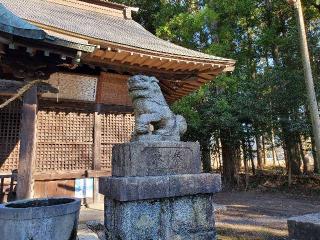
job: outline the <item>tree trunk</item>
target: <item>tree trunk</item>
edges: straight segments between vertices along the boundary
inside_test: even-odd
[[[298,140],[299,133],[291,131],[288,127],[290,123],[288,115],[283,115],[282,119],[286,119],[288,120],[282,122],[281,124],[283,136],[284,145],[284,149],[287,157],[287,164],[288,174],[290,171],[290,174],[297,175],[301,174],[301,172],[299,162],[301,162],[299,150],[299,138]]]
[[[300,136],[299,140],[299,144],[301,156],[301,158],[303,162],[303,173],[307,173],[309,170],[309,162],[307,158],[307,156],[305,156],[305,152],[304,150],[302,138]]]
[[[262,153],[263,165],[266,166],[267,164],[267,158],[266,149],[265,142],[265,138],[266,137],[262,136]]]
[[[243,157],[244,164],[245,176],[245,188],[247,189],[249,184],[249,180],[248,167],[248,159],[247,148],[245,139],[242,140]]]
[[[320,165],[320,122],[319,111],[313,78],[309,52],[306,31],[305,22],[303,12],[302,5],[300,0],[294,2],[297,17],[297,21],[299,29],[301,52],[302,59],[304,70],[304,76],[306,86],[308,103],[309,107],[309,111],[311,118],[312,130],[314,138],[315,144],[316,156],[315,161]]]
[[[311,135],[312,151],[312,153],[314,161],[314,173],[318,173],[320,169],[320,166],[318,166],[318,163],[316,159],[317,159],[315,145],[315,143],[313,135]]]
[[[237,175],[240,171],[241,167],[241,147],[240,143],[237,143],[235,147],[235,155],[236,173]]]
[[[218,155],[219,167],[219,171],[222,175],[222,163],[221,148],[221,142],[219,138],[217,138],[218,148]]]
[[[256,173],[255,165],[254,160],[253,151],[251,143],[249,138],[247,139],[248,149],[248,155],[251,162],[252,172],[254,176]]]
[[[203,171],[206,173],[212,172],[211,159],[210,149],[208,145],[209,144],[203,144],[202,147],[201,156]]]
[[[275,141],[274,130],[272,129],[271,137],[272,143],[272,147],[271,145],[272,151],[273,166],[275,167],[277,159],[277,156],[275,146]]]
[[[293,175],[297,175],[301,174],[301,172],[299,162],[301,161],[300,159],[299,148],[297,139],[296,134],[292,133],[285,132],[285,149],[287,154],[288,162],[288,171],[290,167],[290,170]]]
[[[262,141],[261,142],[261,138],[260,136],[256,136],[256,140],[257,154],[257,166],[258,170],[263,170],[264,165],[262,153],[263,148],[261,143]]]
[[[223,170],[223,181],[226,188],[230,188],[234,186],[236,182],[235,171],[235,148],[234,150],[233,140],[231,136],[231,130],[229,129],[224,129],[220,131],[221,137],[222,152]]]

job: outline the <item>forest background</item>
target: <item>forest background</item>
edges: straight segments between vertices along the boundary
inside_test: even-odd
[[[315,158],[314,144],[308,107],[300,49],[298,29],[294,8],[284,0],[170,0],[114,0],[116,2],[141,8],[134,18],[148,30],[160,37],[182,46],[218,56],[230,58],[237,60],[235,71],[218,77],[198,91],[184,98],[173,105],[174,110],[186,117],[188,124],[188,131],[183,140],[199,141],[202,148],[202,159],[204,171],[212,171],[213,156],[219,159],[225,185],[232,187],[238,183],[241,172],[245,172],[247,185],[249,175],[260,174],[265,167],[268,151],[272,153],[275,166],[277,157],[276,149],[280,147],[283,151],[286,172],[289,176],[314,173],[319,173],[320,169],[316,161],[310,161],[310,156]],[[317,95],[320,93],[320,0],[303,0],[303,4],[310,52]]]

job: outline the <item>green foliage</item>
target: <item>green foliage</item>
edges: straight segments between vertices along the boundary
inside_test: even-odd
[[[294,8],[284,0],[211,0],[187,1],[153,0],[149,1],[119,0],[119,2],[140,7],[141,11],[135,18],[148,29],[162,38],[184,46],[212,54],[237,60],[236,70],[231,74],[225,74],[218,77],[208,85],[203,87],[197,92],[182,99],[173,106],[174,110],[187,118],[189,128],[186,138],[190,140],[198,140],[204,143],[209,143],[211,137],[226,129],[232,132],[233,141],[239,141],[250,132],[251,137],[255,135],[270,134],[272,129],[276,130],[276,134],[282,138],[284,131],[311,136],[310,123],[307,110],[306,95],[304,80]],[[320,64],[320,0],[303,0],[305,14],[316,85],[319,86]]]

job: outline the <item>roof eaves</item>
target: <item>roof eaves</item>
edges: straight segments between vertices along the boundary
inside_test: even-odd
[[[107,0],[78,0],[80,1],[89,3],[101,6],[109,7],[114,8],[119,10],[123,10],[124,9],[129,7],[127,6],[126,5],[112,2],[111,2]]]
[[[236,64],[236,60],[221,57],[217,57],[213,55],[208,54],[204,54],[208,56],[206,57],[198,57],[186,55],[170,53],[161,51],[156,51],[129,45],[113,42],[108,41],[87,36],[83,35],[82,34],[81,37],[88,40],[92,44],[99,45],[101,49],[107,49],[111,47],[114,48],[119,48],[120,50],[131,51],[143,54],[149,55],[153,55],[164,58],[175,58],[183,60],[192,61],[216,63],[218,62],[225,65],[232,66]],[[79,36],[80,36],[80,35],[78,34],[74,34]],[[203,52],[198,52],[201,53]]]
[[[207,54],[206,53],[207,57],[199,57],[179,54],[169,53],[168,52],[156,51],[138,47],[115,42],[113,42],[102,39],[80,34],[81,33],[72,32],[61,29],[51,26],[46,25],[42,23],[36,22],[30,20],[26,20],[39,28],[46,30],[49,30],[58,33],[67,35],[85,40],[89,43],[100,47],[101,49],[116,48],[127,51],[130,51],[142,54],[151,55],[157,56],[161,58],[174,58],[189,61],[195,61],[207,63],[216,63],[228,66],[234,66],[236,62],[235,60],[220,57],[216,57],[212,55]]]

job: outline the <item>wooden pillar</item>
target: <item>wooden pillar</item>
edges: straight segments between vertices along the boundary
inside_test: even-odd
[[[94,118],[94,153],[93,170],[98,171],[102,170],[101,169],[101,112],[101,104],[97,103],[96,106]],[[94,203],[96,203],[100,202],[99,185],[99,180],[98,178],[94,178]]]
[[[33,176],[35,167],[36,155],[36,143],[37,121],[37,111],[38,105],[37,92],[37,88],[38,87],[34,86],[24,94],[23,99],[23,103],[21,113],[20,143],[19,168],[18,166],[17,199],[26,199],[33,198],[34,193],[33,189],[34,185],[34,181]]]

